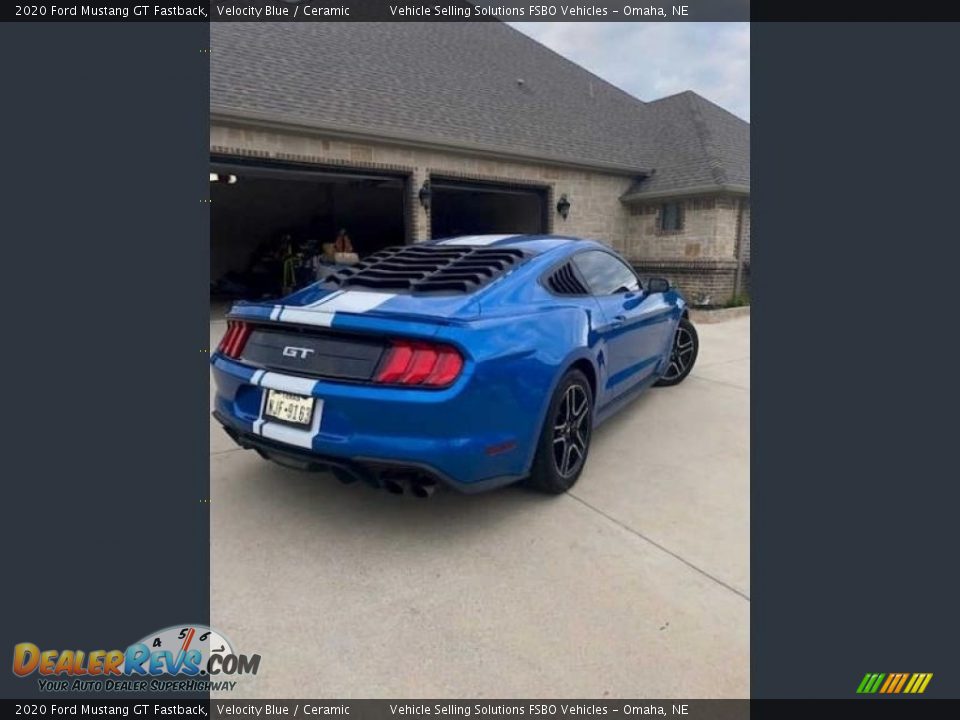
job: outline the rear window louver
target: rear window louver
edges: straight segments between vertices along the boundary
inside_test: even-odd
[[[550,290],[556,294],[563,295],[584,295],[588,294],[588,290],[579,278],[569,263],[565,263],[550,274],[547,279],[547,284]]]
[[[515,248],[489,248],[485,247],[412,245],[387,248],[364,258],[359,264],[339,270],[324,281],[327,285],[339,288],[363,288],[418,293],[471,293],[519,265],[525,259],[524,252]]]

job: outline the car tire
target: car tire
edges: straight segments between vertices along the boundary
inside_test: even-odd
[[[686,318],[681,318],[674,336],[667,369],[655,385],[663,387],[676,385],[683,381],[692,370],[698,356],[699,344],[698,334],[693,324]]]
[[[571,488],[577,481],[586,463],[593,428],[593,393],[586,377],[580,370],[572,369],[564,375],[552,397],[538,442],[538,446],[531,473],[527,481],[528,486],[545,493],[562,494]]]

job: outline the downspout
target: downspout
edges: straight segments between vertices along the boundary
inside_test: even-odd
[[[739,296],[742,283],[743,260],[742,259],[742,240],[743,224],[745,205],[745,200],[741,197],[738,201],[738,213],[736,225],[735,244],[735,254],[736,266],[732,301]]]

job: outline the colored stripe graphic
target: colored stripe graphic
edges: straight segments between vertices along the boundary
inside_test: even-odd
[[[900,677],[899,681],[896,686],[892,691],[892,692],[896,693],[900,693],[908,678],[908,673],[900,673]]]
[[[859,694],[920,694],[924,693],[932,678],[933,673],[866,673],[860,683],[856,691]]]
[[[888,693],[891,685],[895,683],[899,676],[896,674],[890,674],[879,690],[880,693]]]
[[[861,683],[857,690],[857,693],[864,694],[870,694],[875,693],[880,686],[880,684],[887,675],[883,673],[867,673]]]
[[[897,693],[902,687],[908,676],[908,673],[891,673],[888,678],[879,691],[880,693],[891,694]]]
[[[915,673],[910,679],[903,691],[903,693],[918,694],[924,692],[932,677],[932,673]]]

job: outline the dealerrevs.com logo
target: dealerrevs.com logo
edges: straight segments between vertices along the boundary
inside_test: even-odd
[[[202,625],[170,626],[122,649],[103,650],[43,649],[30,641],[14,645],[13,674],[24,678],[36,676],[41,692],[142,692],[146,691],[203,692],[234,689],[237,683],[231,677],[257,674],[262,656],[238,654],[228,640],[217,631]]]

